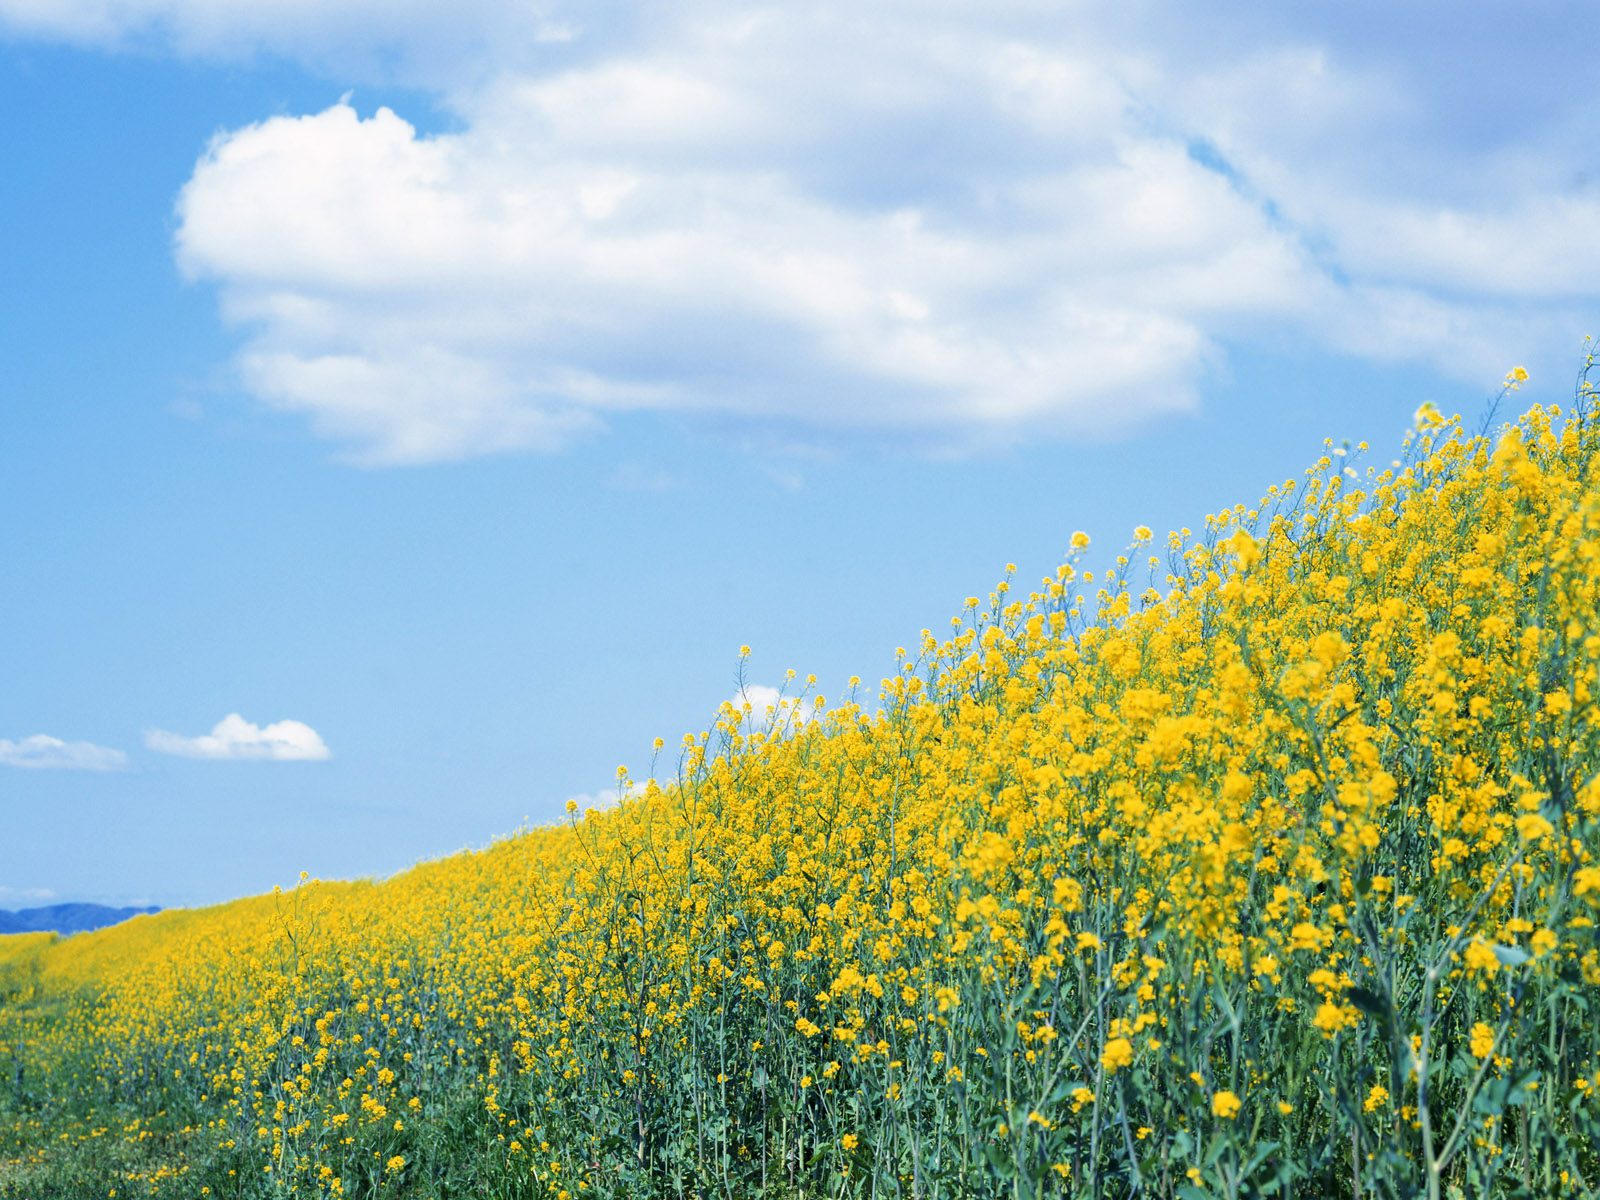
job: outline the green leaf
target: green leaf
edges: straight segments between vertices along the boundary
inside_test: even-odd
[[[1486,1082],[1473,1101],[1473,1110],[1476,1114],[1486,1117],[1498,1116],[1504,1112],[1510,1087],[1510,1081],[1502,1077],[1495,1077]]]
[[[1278,1142],[1265,1142],[1260,1145],[1251,1156],[1241,1174],[1242,1178],[1248,1180],[1253,1173],[1280,1147]]]
[[[984,1145],[984,1151],[991,1167],[1000,1177],[1008,1179],[1015,1174],[1015,1166],[1007,1145],[991,1142]]]
[[[1231,1139],[1223,1136],[1218,1136],[1213,1139],[1212,1143],[1203,1160],[1202,1166],[1206,1168],[1214,1167],[1223,1155],[1231,1146]]]
[[[1538,1069],[1533,1069],[1520,1076],[1512,1085],[1507,1103],[1514,1106],[1526,1103],[1531,1096],[1534,1088],[1541,1079],[1542,1074]]]
[[[1529,961],[1531,957],[1529,953],[1517,947],[1499,944],[1493,944],[1491,948],[1502,965],[1509,967],[1518,967]]]
[[[1345,991],[1346,998],[1361,1011],[1374,1018],[1383,1018],[1388,1016],[1388,1006],[1384,997],[1377,993],[1359,986],[1351,986]]]

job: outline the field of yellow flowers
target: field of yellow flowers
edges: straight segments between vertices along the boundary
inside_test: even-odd
[[[1344,1197],[1592,1196],[1600,1186],[1600,862],[1600,752],[1594,721],[1600,642],[1600,429],[1584,382],[1571,412],[1543,406],[1482,437],[1425,408],[1399,462],[1380,470],[1333,446],[1307,472],[1154,548],[1144,528],[1109,575],[1080,570],[1078,553],[1025,598],[1004,582],[898,656],[877,712],[800,693],[768,722],[726,706],[712,731],[684,739],[677,773],[635,789],[626,802],[375,882],[316,883],[211,909],[167,912],[90,934],[0,938],[0,1196],[286,1197]]]

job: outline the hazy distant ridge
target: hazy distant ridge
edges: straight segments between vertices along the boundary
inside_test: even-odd
[[[159,906],[118,908],[88,903],[68,903],[12,911],[0,910],[0,934],[52,931],[65,934],[92,930],[119,923],[136,915],[159,912]]]

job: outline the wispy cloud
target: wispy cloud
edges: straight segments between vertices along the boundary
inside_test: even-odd
[[[56,899],[58,894],[53,890],[45,888],[15,888],[0,884],[0,906],[21,906],[45,904]]]
[[[287,719],[260,728],[233,712],[217,723],[209,734],[189,737],[162,730],[148,730],[145,735],[145,745],[157,752],[191,758],[229,760],[320,761],[332,758],[330,750],[316,731],[302,722]]]
[[[0,738],[0,765],[29,769],[60,770],[117,771],[128,767],[128,758],[123,752],[88,742],[69,742],[47,735],[39,734],[16,741]]]

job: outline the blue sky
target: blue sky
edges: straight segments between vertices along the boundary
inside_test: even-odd
[[[1514,364],[1534,372],[1526,400],[1564,400],[1600,298],[1600,127],[1580,5],[1470,5],[1209,6],[1202,25],[1181,5],[1024,3],[847,5],[463,3],[450,9],[399,0],[0,0],[0,514],[0,664],[0,907],[73,899],[198,904],[313,875],[380,874],[559,815],[568,796],[598,796],[620,762],[645,773],[652,739],[702,730],[735,687],[739,645],[751,644],[750,681],[775,686],[792,667],[836,697],[852,673],[876,681],[922,627],[938,627],[1014,562],[1024,583],[1053,569],[1076,528],[1113,554],[1137,525],[1188,526],[1302,468],[1330,435],[1392,454],[1418,403],[1474,412]]]

